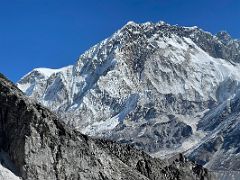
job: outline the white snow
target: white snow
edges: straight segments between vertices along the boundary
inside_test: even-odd
[[[135,25],[137,24],[133,21],[128,21],[126,25]]]
[[[0,180],[20,180],[21,178],[16,175],[11,171],[7,168],[5,166],[9,167],[10,168],[12,169],[10,170],[16,171],[16,169],[14,165],[10,160],[8,156],[5,152],[1,150],[0,153],[0,162],[1,160],[0,167]],[[3,164],[5,165],[2,165]]]
[[[73,67],[74,66],[70,65],[62,68],[57,69],[47,68],[42,67],[40,68],[36,68],[31,71],[21,78],[20,80],[25,78],[33,72],[38,72],[46,77],[46,79],[50,77],[52,74],[65,71],[66,70]]]
[[[22,180],[20,178],[13,173],[8,169],[1,165],[0,166],[0,180]]]
[[[32,83],[26,82],[28,83],[23,84],[25,83],[20,84],[19,82],[17,85],[19,89],[27,94],[28,94],[27,91],[32,85]]]
[[[57,69],[45,68],[37,68],[32,71],[37,71],[42,74],[46,76],[46,77],[50,77],[51,75],[55,73],[67,71],[66,70],[73,67],[74,66],[70,65],[62,68]]]
[[[191,29],[191,30],[198,29],[198,26],[183,26],[184,28]]]
[[[89,125],[85,128],[82,131],[82,133],[92,136],[93,136],[99,133],[103,133],[107,131],[111,130],[116,127],[119,123],[118,118],[118,116],[115,116],[115,117],[105,120],[106,121],[94,122],[93,124]]]

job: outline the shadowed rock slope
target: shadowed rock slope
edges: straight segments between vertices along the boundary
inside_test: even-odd
[[[0,145],[1,151],[6,152],[15,166],[15,174],[25,179],[52,179],[122,179],[185,179],[211,179],[207,170],[187,160],[182,155],[173,161],[164,161],[159,159],[153,158],[141,151],[136,150],[128,145],[124,146],[113,142],[89,138],[89,137],[71,129],[62,124],[55,114],[33,101],[28,99],[16,86],[1,75],[0,78]],[[1,162],[2,166],[9,168],[4,162]]]

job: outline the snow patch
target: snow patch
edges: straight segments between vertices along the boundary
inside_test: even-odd
[[[115,117],[105,120],[106,121],[94,122],[93,124],[89,125],[81,131],[83,134],[87,134],[88,135],[93,136],[98,133],[102,133],[113,129],[119,124],[118,117],[119,116],[115,116]]]
[[[8,154],[1,150],[0,153],[0,180],[20,180],[22,179],[13,173],[16,172],[16,168],[14,164],[11,161],[8,156]]]

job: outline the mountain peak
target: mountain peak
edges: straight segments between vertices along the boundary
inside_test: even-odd
[[[197,129],[198,123],[204,115],[204,113],[218,104],[228,99],[236,90],[240,81],[239,73],[240,69],[240,56],[238,43],[226,46],[215,36],[196,27],[187,27],[162,23],[145,23],[141,24],[130,22],[112,36],[99,43],[82,55],[79,60],[74,66],[72,71],[68,73],[58,74],[47,79],[39,80],[32,73],[32,78],[22,80],[18,85],[24,92],[59,114],[66,122],[80,131],[89,135],[107,138],[125,144],[132,144],[137,148],[159,156],[168,156],[178,152],[185,152],[200,142],[209,132],[202,132]],[[231,83],[226,86],[226,82]]]
[[[229,33],[226,31],[221,31],[217,33],[216,36],[222,43],[227,44],[232,40],[233,40]]]
[[[133,26],[137,25],[137,23],[133,21],[128,21],[126,24],[126,26],[130,25]]]

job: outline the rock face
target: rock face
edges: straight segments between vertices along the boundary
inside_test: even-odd
[[[240,172],[238,171],[219,171],[217,172],[212,172],[217,180],[238,180],[240,176]]]
[[[240,167],[240,145],[239,147],[240,141],[240,90],[234,96],[234,97],[223,102],[219,105],[208,112],[204,118],[200,121],[197,128],[205,131],[210,133],[195,149],[191,150],[190,158],[195,160],[199,163],[204,164],[206,163],[206,167],[210,168],[213,170],[219,170],[224,171],[224,175],[229,174],[226,172],[231,170],[235,171],[239,171]]]
[[[196,27],[190,27],[172,26],[163,22],[138,24],[130,22],[117,32],[107,39],[96,45],[82,55],[75,65],[56,70],[41,68],[35,69],[20,80],[16,85],[28,96],[35,99],[61,116],[67,124],[88,135],[106,138],[125,144],[130,144],[140,149],[157,156],[170,156],[176,153],[196,149],[206,138],[213,136],[214,132],[207,129],[208,123],[203,123],[206,118],[204,114],[210,109],[214,109],[220,104],[233,97],[239,87],[238,83],[240,79],[239,73],[240,69],[240,42],[231,38],[229,34],[223,32],[213,35]],[[204,159],[199,154],[200,161],[203,165],[210,161],[211,157]],[[214,145],[217,149],[222,140],[221,136]],[[225,163],[226,168],[231,166]]]
[[[0,150],[7,155],[14,165],[16,175],[28,180],[41,179],[57,180],[64,179],[112,179],[130,179],[134,180],[139,179],[205,179],[211,179],[208,171],[200,166],[188,161],[181,155],[173,161],[165,161],[153,158],[141,151],[136,150],[129,145],[121,145],[109,141],[97,139],[93,139],[76,131],[70,129],[59,120],[56,115],[51,112],[37,103],[25,97],[21,91],[13,84],[7,80],[1,75],[0,78]],[[10,168],[7,163],[1,160],[2,167]]]

